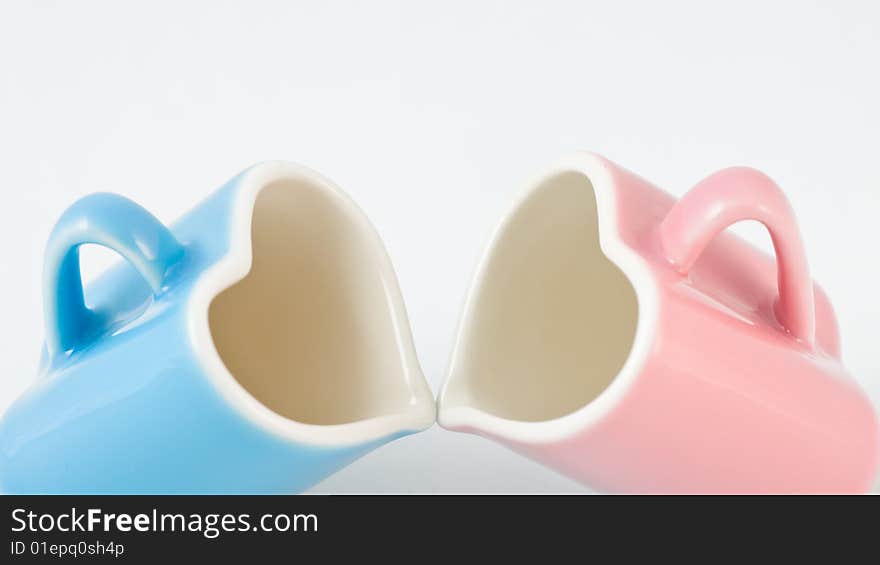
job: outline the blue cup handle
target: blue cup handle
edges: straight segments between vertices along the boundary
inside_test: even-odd
[[[84,244],[97,244],[115,251],[131,264],[148,283],[155,298],[167,290],[169,271],[184,256],[184,248],[167,227],[145,209],[127,198],[112,193],[95,193],[78,200],[65,211],[55,226],[50,236],[44,259],[43,290],[46,347],[49,361],[53,363],[85,347],[108,331],[106,318],[98,315],[86,306],[79,263],[79,247]]]

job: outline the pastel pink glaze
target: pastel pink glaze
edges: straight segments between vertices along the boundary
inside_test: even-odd
[[[871,488],[880,462],[877,420],[871,403],[840,363],[840,346],[835,315],[825,294],[811,282],[798,228],[786,197],[766,175],[743,167],[723,170],[702,181],[680,201],[620,167],[596,155],[582,155],[575,168],[593,180],[609,178],[617,216],[614,223],[599,219],[604,250],[608,238],[616,238],[646,262],[658,303],[649,351],[634,380],[612,408],[578,429],[551,439],[517,438],[500,424],[492,430],[473,422],[445,422],[441,400],[440,425],[489,437],[596,489],[617,492],[681,493],[861,493]],[[745,218],[761,221],[771,233],[777,260],[722,229]],[[634,280],[641,310],[644,296]],[[617,265],[632,279],[625,265]]]

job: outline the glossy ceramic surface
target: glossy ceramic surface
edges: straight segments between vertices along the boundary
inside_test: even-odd
[[[264,163],[241,173],[168,229],[143,209],[118,195],[94,194],[74,204],[59,221],[47,246],[44,277],[46,344],[38,381],[8,409],[0,422],[0,488],[7,493],[246,493],[298,492],[385,442],[429,427],[434,421],[434,402],[416,361],[396,280],[379,238],[357,207],[328,181],[308,169],[284,163]],[[352,323],[374,328],[387,351],[379,361],[386,373],[399,375],[391,385],[340,387],[337,396],[321,402],[355,405],[366,397],[363,413],[351,417],[329,414],[330,424],[299,422],[275,410],[244,385],[240,374],[232,375],[214,342],[209,313],[213,300],[247,276],[252,266],[252,218],[257,197],[270,185],[279,194],[275,222],[280,230],[308,219],[309,211],[288,222],[283,211],[316,202],[348,240],[318,221],[304,232],[307,243],[333,245],[342,263],[356,263],[357,273],[381,289],[379,294],[364,291],[356,276],[339,282],[344,302],[353,304]],[[107,246],[126,259],[82,291],[77,250],[87,243]],[[296,349],[295,337],[268,331],[256,350],[228,353],[229,359],[246,368],[263,367],[265,353]],[[324,343],[340,360],[357,354],[358,328],[335,327],[322,316],[324,328],[308,328],[310,310],[300,309],[302,340],[317,332],[353,336],[353,342]],[[313,374],[264,374],[264,384],[297,377],[304,395],[325,378],[318,358]],[[284,315],[294,299],[283,290],[253,307]],[[278,243],[279,233],[266,231],[266,240],[283,251],[292,247],[296,238]],[[234,336],[237,311],[232,308],[220,329]],[[400,397],[399,404],[380,404],[383,395]],[[263,259],[261,269],[286,270]],[[290,280],[306,279],[308,272],[293,272]],[[298,297],[305,304],[322,298]]]
[[[466,307],[448,378],[439,401],[438,423],[449,429],[479,434],[504,444],[594,488],[605,491],[686,493],[861,492],[872,487],[878,468],[878,423],[869,401],[842,365],[835,313],[824,293],[813,285],[792,210],[778,187],[762,173],[744,168],[727,169],[705,179],[680,201],[635,175],[601,157],[582,153],[564,159],[534,183],[498,228],[480,266]],[[723,230],[732,223],[748,219],[761,221],[771,234],[777,257],[770,257]],[[580,267],[580,257],[592,254],[586,244],[562,256],[565,241],[556,237],[570,226],[572,235],[597,231],[596,263]],[[559,359],[576,359],[578,348],[592,351],[578,364]],[[611,273],[599,276],[599,266],[609,260]],[[581,385],[591,377],[599,380],[592,391]],[[560,282],[583,271],[574,286]],[[582,197],[585,212],[582,225],[577,221]],[[511,293],[504,301],[497,301],[498,292]]]

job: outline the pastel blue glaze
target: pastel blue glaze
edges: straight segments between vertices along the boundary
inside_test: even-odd
[[[339,447],[290,442],[252,423],[226,401],[207,378],[187,332],[187,305],[199,275],[229,253],[235,195],[239,189],[239,174],[169,229],[139,206],[115,194],[93,194],[70,206],[51,234],[45,261],[46,342],[38,381],[8,409],[0,422],[0,490],[7,493],[268,493],[301,491],[376,447],[412,431],[399,431],[369,443]],[[86,307],[79,269],[78,247],[90,242],[111,248],[126,259],[100,277],[86,291],[90,307]]]

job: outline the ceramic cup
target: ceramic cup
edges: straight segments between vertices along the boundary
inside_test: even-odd
[[[66,210],[51,235],[46,252],[44,279],[46,342],[39,380],[9,408],[0,423],[0,488],[7,493],[297,492],[376,447],[401,436],[427,428],[434,422],[434,400],[418,366],[397,281],[380,239],[362,212],[328,180],[300,166],[270,161],[238,175],[170,228],[124,197],[110,194],[89,195]],[[83,290],[77,252],[84,243],[108,247],[126,259]]]
[[[674,493],[859,492],[872,486],[878,467],[878,424],[870,403],[842,365],[835,315],[825,294],[812,283],[799,233],[789,203],[776,185],[758,170],[729,168],[706,178],[679,201],[637,176],[597,155],[580,153],[562,160],[533,183],[497,228],[478,271],[466,305],[447,380],[440,395],[438,421],[445,428],[484,435],[601,491]],[[776,260],[723,230],[739,220],[758,220],[770,231]]]

